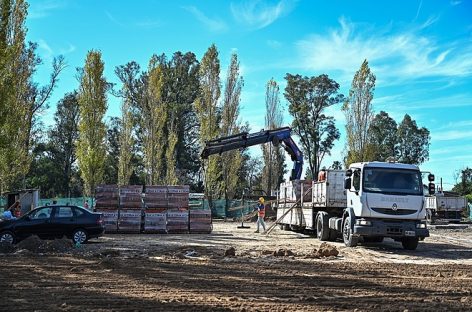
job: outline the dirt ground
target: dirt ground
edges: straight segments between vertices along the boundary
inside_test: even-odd
[[[472,310],[472,229],[431,229],[431,237],[420,243],[416,251],[404,251],[399,243],[389,240],[382,243],[360,245],[355,248],[345,248],[341,242],[328,243],[340,252],[337,256],[319,257],[320,242],[311,236],[277,229],[268,236],[254,233],[255,225],[250,223],[251,229],[237,229],[238,223],[215,221],[213,234],[158,235],[144,234],[137,235],[109,234],[77,248],[63,243],[60,249],[46,248],[39,250],[17,248],[14,252],[0,253],[0,290],[2,294],[1,311],[137,311],[145,310],[160,311],[345,311],[435,311]],[[223,256],[232,251],[235,256]]]

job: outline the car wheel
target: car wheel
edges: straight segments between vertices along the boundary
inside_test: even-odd
[[[73,232],[72,239],[74,244],[82,244],[84,243],[88,240],[88,236],[86,231],[82,229],[78,229]]]
[[[5,231],[0,234],[0,242],[5,243],[13,244],[15,242],[15,238],[13,233],[9,231]]]

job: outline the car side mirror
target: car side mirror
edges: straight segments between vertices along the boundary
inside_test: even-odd
[[[349,177],[347,178],[345,178],[344,183],[344,189],[349,190],[351,189],[351,178]]]
[[[347,169],[345,173],[346,177],[351,177],[353,173],[352,169]]]

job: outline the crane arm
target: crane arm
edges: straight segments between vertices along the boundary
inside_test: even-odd
[[[276,146],[281,143],[285,150],[291,157],[294,164],[291,174],[290,180],[300,179],[301,177],[303,166],[303,154],[291,137],[291,129],[288,127],[285,127],[272,130],[261,130],[260,132],[254,133],[243,132],[238,134],[207,141],[205,146],[201,154],[202,159],[206,159],[211,155],[216,154],[220,154],[224,152],[237,149],[241,149],[256,145],[268,143],[270,142]]]

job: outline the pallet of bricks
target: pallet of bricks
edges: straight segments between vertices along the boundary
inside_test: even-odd
[[[142,213],[142,204],[143,206],[142,197],[143,187],[140,185],[130,185],[128,186],[121,186],[119,192],[120,205],[120,209],[118,225],[118,231],[121,233],[141,233]]]
[[[167,199],[168,207],[166,216],[167,220],[167,228],[166,226],[167,233],[188,233],[189,229],[189,186],[167,186]]]
[[[204,199],[203,195],[198,197],[193,198],[194,200],[190,203],[189,208],[189,229],[190,233],[211,233],[213,228],[212,225],[212,218],[210,209],[204,209]]]
[[[145,186],[144,201],[145,208],[144,215],[144,233],[166,233],[167,229],[167,208],[168,204],[167,193],[167,186]]]
[[[95,200],[96,198],[95,206],[96,212],[102,213],[104,218],[105,224],[105,231],[108,233],[116,233],[118,230],[119,206],[119,191],[117,185],[98,185],[96,188]]]

